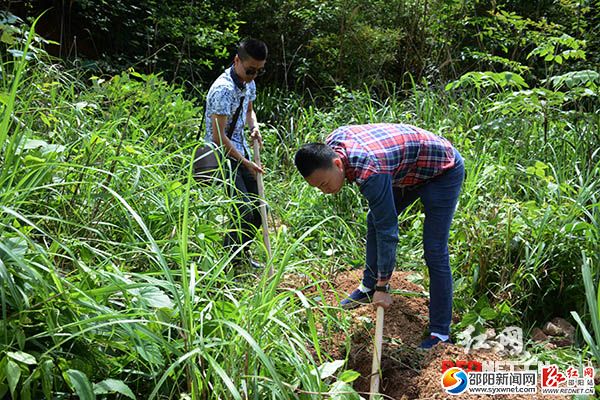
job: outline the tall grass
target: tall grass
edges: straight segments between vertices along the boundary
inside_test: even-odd
[[[589,263],[589,260],[584,254],[582,268],[582,276],[585,289],[585,295],[591,322],[591,334],[590,332],[577,312],[573,310],[572,315],[578,324],[583,336],[584,340],[588,347],[588,350],[592,353],[596,360],[600,360],[600,349],[599,345],[600,341],[600,315],[598,311],[598,304],[600,301],[600,290],[597,290],[594,281]]]
[[[347,326],[334,310],[325,309],[299,291],[278,289],[284,274],[301,268],[300,249],[321,224],[306,227],[301,234],[275,242],[272,262],[278,273],[272,278],[230,268],[232,256],[220,244],[233,203],[221,186],[199,188],[192,179],[190,160],[200,111],[182,92],[155,76],[144,76],[133,72],[106,80],[94,77],[88,87],[44,60],[21,59],[14,64],[4,63],[4,88],[12,88],[2,115],[3,150],[0,201],[0,300],[2,304],[0,379],[0,397],[8,393],[15,398],[65,397],[74,392],[84,399],[115,392],[125,397],[178,398],[184,394],[193,398],[297,398],[300,391],[327,391],[329,387],[316,373],[318,365],[331,359],[321,348],[319,333]]]

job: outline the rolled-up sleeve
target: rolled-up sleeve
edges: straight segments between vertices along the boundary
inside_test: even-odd
[[[234,96],[232,91],[225,87],[219,87],[215,89],[210,91],[207,100],[207,107],[209,115],[228,115],[228,116],[232,114],[231,108],[234,101]]]
[[[372,215],[376,233],[377,262],[378,280],[386,280],[390,279],[394,270],[396,261],[396,249],[398,242],[398,221],[396,213],[392,187],[392,179],[390,175],[386,174],[373,174],[360,187],[360,191],[364,195],[368,202],[370,211]]]

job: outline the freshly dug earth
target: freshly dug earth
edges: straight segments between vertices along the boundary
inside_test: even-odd
[[[427,331],[428,317],[428,298],[424,296],[422,287],[409,281],[407,272],[397,271],[391,281],[392,289],[404,291],[404,294],[393,294],[394,304],[385,312],[384,341],[382,355],[382,379],[379,391],[389,399],[444,399],[452,397],[444,392],[441,386],[441,361],[446,360],[476,360],[480,362],[502,359],[496,354],[482,351],[471,352],[467,355],[461,346],[441,344],[428,351],[416,350]],[[348,311],[353,319],[351,331],[351,349],[348,368],[358,372],[362,375],[354,383],[354,388],[367,399],[370,386],[370,380],[376,312],[371,305]],[[353,270],[340,273],[333,282],[338,294],[331,290],[326,291],[323,303],[335,306],[341,297],[357,288],[362,276],[362,270]],[[457,397],[464,399],[487,397],[495,399],[556,399],[556,397],[538,395],[509,395],[479,396],[463,394]],[[340,352],[339,357],[345,357],[341,352],[344,336],[333,338],[333,346],[327,346],[329,351],[335,353],[336,341]]]

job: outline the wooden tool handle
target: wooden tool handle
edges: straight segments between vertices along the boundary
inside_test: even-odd
[[[260,207],[259,209],[261,217],[262,228],[263,236],[263,240],[269,257],[270,259],[272,255],[268,231],[267,210],[265,200],[264,191],[263,174],[257,171],[257,179],[258,193],[260,201]],[[255,164],[262,167],[260,156],[260,145],[258,140],[254,138],[253,144],[254,156],[254,160]],[[269,271],[269,276],[273,276],[273,268],[270,264]]]
[[[378,305],[377,310],[377,315],[375,333],[374,344],[374,348],[372,368],[370,391],[370,400],[373,400],[379,392],[381,358],[383,334],[384,318],[384,308]]]

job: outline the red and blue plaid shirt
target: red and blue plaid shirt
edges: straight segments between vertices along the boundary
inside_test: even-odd
[[[392,176],[392,185],[396,187],[406,187],[420,184],[436,176],[453,167],[455,162],[454,150],[449,141],[423,129],[414,126],[402,124],[372,124],[343,126],[337,129],[327,137],[326,142],[340,157],[344,163],[347,179],[351,182],[357,182],[360,186],[371,176],[375,174],[388,174]]]

